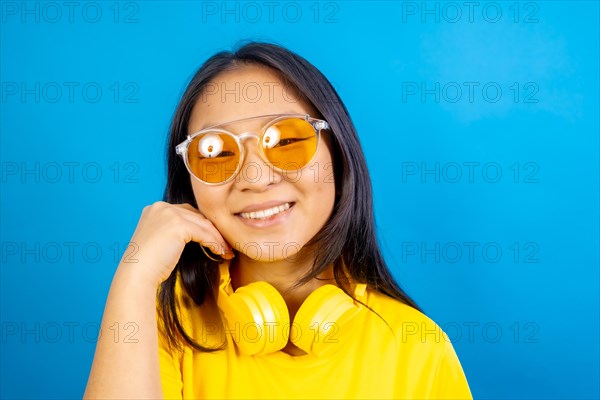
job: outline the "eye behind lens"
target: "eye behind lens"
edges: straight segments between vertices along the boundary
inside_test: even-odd
[[[302,168],[310,162],[316,153],[317,143],[317,134],[313,126],[306,120],[299,118],[289,118],[277,122],[266,131],[263,137],[263,150],[268,160],[275,166],[280,169],[290,171]],[[278,138],[275,143],[274,137]]]
[[[222,132],[208,132],[193,139],[188,148],[188,161],[190,169],[195,176],[203,182],[212,183],[220,183],[225,181],[231,177],[237,170],[240,156],[240,152],[237,143],[233,137]]]

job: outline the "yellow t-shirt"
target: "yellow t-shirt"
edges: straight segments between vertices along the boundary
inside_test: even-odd
[[[202,306],[196,306],[177,284],[181,320],[186,330],[200,345],[214,348],[226,341],[226,349],[212,353],[196,351],[185,345],[183,353],[171,354],[161,330],[159,328],[159,354],[162,386],[165,399],[235,398],[240,399],[263,398],[337,399],[346,398],[379,399],[389,398],[410,399],[473,399],[460,363],[447,336],[433,321],[417,310],[368,287],[361,300],[379,314],[385,321],[364,306],[339,332],[325,338],[330,342],[327,352],[319,357],[313,354],[293,356],[281,351],[259,356],[239,355],[231,336],[245,332],[224,332],[220,318],[220,311],[210,295]]]

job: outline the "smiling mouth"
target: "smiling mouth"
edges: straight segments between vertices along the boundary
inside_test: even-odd
[[[268,219],[289,209],[296,203],[293,202],[288,202],[278,206],[277,206],[258,211],[243,213],[235,214],[244,219],[253,220],[264,220]]]

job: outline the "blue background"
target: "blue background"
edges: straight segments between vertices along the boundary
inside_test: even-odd
[[[229,49],[240,39],[275,41],[306,57],[332,81],[347,106],[359,132],[373,180],[377,224],[386,259],[404,288],[451,337],[476,399],[595,399],[599,397],[599,246],[598,1],[479,2],[471,16],[465,3],[377,2],[279,2],[271,16],[265,3],[194,3],[189,1],[79,2],[71,16],[62,2],[3,2],[0,30],[2,99],[0,116],[2,173],[1,208],[1,398],[78,398],[83,394],[94,351],[94,340],[113,273],[144,206],[161,199],[165,180],[164,145],[169,122],[185,84],[201,63],[218,50]]]

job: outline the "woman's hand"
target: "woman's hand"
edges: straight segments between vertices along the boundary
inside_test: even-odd
[[[218,254],[225,252],[224,258],[233,258],[233,252],[214,225],[190,204],[175,205],[160,201],[144,208],[128,248],[122,258],[112,282],[104,313],[94,359],[84,398],[150,398],[157,399],[163,397],[158,354],[159,341],[158,336],[156,295],[158,285],[170,275],[179,260],[186,244],[193,241],[209,247]],[[129,324],[136,328],[135,342],[114,340],[110,332],[117,323],[120,327]]]
[[[123,256],[119,267],[130,269],[138,268],[137,273],[156,287],[170,275],[180,258],[186,244],[193,241],[210,248],[213,253],[220,255],[227,260],[234,257],[232,248],[227,243],[214,225],[195,208],[189,204],[172,204],[159,201],[144,208],[127,250]]]

